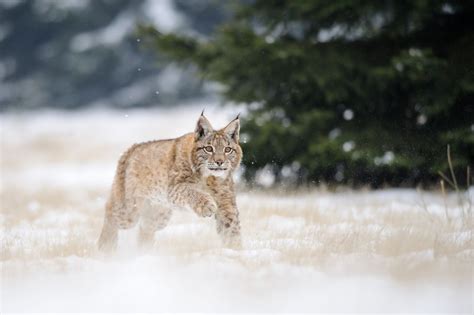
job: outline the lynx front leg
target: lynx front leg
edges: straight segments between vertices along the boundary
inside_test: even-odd
[[[207,185],[216,201],[218,206],[218,209],[215,216],[216,220],[216,228],[225,246],[233,248],[241,248],[240,224],[238,208],[237,208],[233,182],[231,178],[222,181],[214,177],[209,177],[207,180]]]
[[[223,242],[226,247],[237,248],[241,248],[240,223],[237,208],[233,208],[223,209],[220,208],[216,214],[216,228],[218,233],[221,237]]]
[[[196,188],[191,184],[186,184],[178,184],[172,187],[169,192],[169,197],[172,202],[177,205],[184,207],[189,207],[193,209],[197,214],[204,217],[208,217],[213,215],[217,210],[217,205],[212,196],[208,193],[201,191]]]
[[[228,191],[224,190],[216,190],[214,191],[218,205],[218,210],[215,217],[216,219],[216,226],[218,234],[220,235],[225,246],[230,247],[237,248],[241,248],[240,224],[238,210],[236,204],[235,197],[232,190]]]

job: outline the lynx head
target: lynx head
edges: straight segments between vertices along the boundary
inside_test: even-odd
[[[239,141],[240,121],[238,116],[225,127],[219,130],[214,130],[207,118],[202,113],[198,120],[195,131],[195,140],[193,152],[193,161],[196,169],[200,171],[201,175],[205,177],[212,176],[225,178],[235,170],[239,166],[242,156],[242,151],[239,145]]]

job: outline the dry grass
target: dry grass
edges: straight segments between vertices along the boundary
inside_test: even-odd
[[[317,190],[310,193],[283,197],[267,192],[242,192],[238,201],[241,213],[245,250],[266,253],[271,251],[270,256],[244,255],[240,258],[246,266],[259,266],[277,261],[323,269],[337,264],[359,269],[387,271],[401,275],[429,269],[435,270],[446,265],[457,266],[450,272],[462,274],[469,271],[472,260],[472,226],[455,221],[448,223],[441,214],[427,216],[424,209],[415,204],[399,203],[392,198],[379,196],[384,193],[356,192],[347,193],[352,195],[365,196],[360,200],[348,197],[349,203],[345,206],[341,206],[348,194],[342,193],[324,193]],[[1,259],[5,261],[13,259],[31,260],[70,256],[96,256],[95,242],[102,223],[103,202],[106,190],[69,191],[44,188],[34,192],[25,192],[17,188],[2,191],[2,217],[3,229]],[[157,233],[154,251],[158,254],[169,255],[186,258],[222,250],[212,220],[199,218],[191,213],[176,213],[169,227]],[[442,207],[438,203],[432,202],[431,207]],[[383,206],[376,199],[387,200]],[[136,231],[124,232],[128,236]]]

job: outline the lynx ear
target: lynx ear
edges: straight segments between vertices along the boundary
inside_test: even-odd
[[[240,118],[239,120],[240,113],[236,118],[227,125],[223,130],[226,134],[236,142],[238,143],[239,142],[240,124]]]
[[[208,135],[213,131],[213,129],[210,123],[205,116],[204,116],[202,112],[201,115],[198,120],[195,131],[195,140],[199,140]]]

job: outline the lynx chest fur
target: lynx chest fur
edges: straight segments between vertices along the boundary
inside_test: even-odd
[[[238,210],[236,204],[232,174],[239,166],[242,156],[242,151],[239,145],[239,134],[240,124],[238,116],[224,128],[215,131],[205,116],[201,114],[194,132],[175,139],[153,141],[134,145],[121,156],[109,198],[106,205],[103,229],[99,238],[98,245],[101,250],[112,250],[116,247],[118,230],[132,228],[139,222],[139,240],[142,245],[151,245],[156,231],[165,227],[175,208],[186,208],[191,209],[200,216],[206,217],[215,216],[217,230],[226,246],[240,246],[240,227]]]

